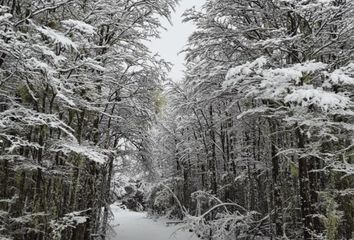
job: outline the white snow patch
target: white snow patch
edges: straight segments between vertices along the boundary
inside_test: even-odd
[[[296,103],[302,106],[306,106],[315,105],[319,107],[325,111],[335,109],[344,109],[349,105],[350,101],[348,97],[333,93],[324,91],[323,89],[306,88],[302,89],[298,89],[293,92],[285,97],[285,102],[289,102]]]
[[[262,56],[254,61],[243,64],[229,70],[226,76],[226,79],[223,84],[223,88],[226,89],[227,87],[234,86],[241,83],[244,80],[248,78],[254,79],[258,77],[261,82],[260,87],[272,89],[276,88],[278,89],[277,93],[272,95],[276,95],[283,92],[283,89],[288,86],[291,81],[296,81],[294,82],[299,83],[301,78],[305,75],[303,74],[318,71],[327,68],[327,64],[320,62],[307,62],[293,65],[288,67],[271,69],[265,69],[263,68],[267,61],[266,57]]]
[[[110,236],[109,240],[198,240],[194,233],[190,232],[186,230],[182,230],[183,226],[179,225],[171,225],[167,226],[166,223],[169,220],[154,220],[147,217],[146,213],[142,213],[132,212],[128,210],[124,210],[116,206],[112,206],[112,211],[114,215],[114,220],[111,224],[115,232]]]
[[[352,63],[347,66],[336,70],[329,74],[329,82],[327,82],[324,84],[331,86],[332,84],[337,85],[354,85],[354,63]]]
[[[6,13],[2,16],[0,16],[0,22],[8,21],[11,17],[12,19],[12,15],[8,13]]]
[[[257,69],[261,69],[267,62],[266,58],[262,56],[262,57],[259,58],[252,62],[248,62],[242,65],[237,66],[229,70],[226,76],[226,80],[223,84],[223,88],[225,89],[229,86],[234,85],[241,81],[244,77],[249,75],[256,71]]]

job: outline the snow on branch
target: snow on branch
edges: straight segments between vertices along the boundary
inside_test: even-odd
[[[339,162],[337,161],[332,164],[333,171],[342,173],[345,175],[341,177],[343,178],[341,179],[348,177],[354,176],[354,164],[350,163],[349,164],[346,160],[342,162]]]
[[[59,43],[66,47],[71,47],[77,50],[77,45],[71,39],[67,37],[63,34],[55,30],[48,27],[40,26],[42,27],[35,26],[36,30],[51,39],[56,43]]]
[[[30,158],[24,157],[20,155],[10,154],[3,154],[1,155],[0,156],[0,162],[5,161],[9,161],[14,165],[13,169],[15,170],[13,171],[20,171],[22,170],[31,171],[40,169],[45,170],[45,168],[39,164],[34,160]]]
[[[73,29],[87,34],[92,35],[96,34],[96,28],[91,25],[88,24],[82,21],[70,19],[66,20],[63,20],[62,22],[65,28],[69,29]]]
[[[0,15],[0,22],[9,22],[9,21],[12,17],[13,16],[9,13],[4,13],[6,14]],[[0,8],[0,9],[0,14],[2,11],[1,12],[2,8]]]
[[[35,142],[31,142],[23,138],[15,133],[22,131],[28,127],[32,126],[46,126],[52,129],[58,129],[65,133],[67,137],[73,141],[77,141],[73,134],[74,130],[69,126],[59,119],[56,115],[50,114],[40,113],[26,108],[14,102],[12,102],[8,109],[0,113],[0,141],[6,141],[11,145],[5,150],[8,152],[12,152],[19,148],[24,147],[28,147],[41,150],[42,146]]]
[[[12,106],[7,110],[0,112],[0,126],[2,126],[4,130],[9,129],[17,128],[27,126],[47,126],[53,128],[59,129],[66,133],[71,139],[76,139],[73,134],[74,130],[62,121],[55,115],[51,114],[40,113],[26,108],[14,102]]]
[[[73,142],[67,143],[69,142],[57,142],[51,149],[52,152],[61,152],[65,155],[70,155],[68,154],[75,153],[86,157],[90,160],[96,162],[100,164],[104,164],[108,159],[108,153],[94,146],[88,145],[84,145]]]
[[[65,102],[66,103],[70,105],[68,106],[74,107],[76,106],[75,102],[71,99],[62,93],[62,91],[58,91],[57,96],[59,98]]]
[[[9,142],[10,142],[11,146],[7,148],[6,147],[6,151],[10,152],[10,153],[17,149],[21,147],[30,147],[36,149],[41,149],[42,147],[37,143],[29,142],[29,141],[17,136],[6,134],[0,133],[0,139],[5,139]],[[1,144],[1,140],[0,141]]]
[[[254,73],[258,73],[260,74],[259,70],[261,70],[263,66],[267,63],[267,59],[263,56],[259,58],[252,62],[248,62],[242,65],[236,66],[236,67],[229,70],[226,76],[226,80],[223,84],[223,88],[225,89],[230,86],[235,85],[245,78],[245,77],[250,75]]]
[[[253,82],[250,80],[257,80],[259,83],[261,89],[266,89],[263,94],[268,96],[271,95],[276,96],[283,93],[286,88],[294,81],[297,85],[300,81],[306,74],[326,69],[328,65],[320,62],[308,62],[296,64],[289,66],[281,68],[264,68],[268,61],[264,56],[262,56],[254,61],[243,64],[229,70],[225,80],[223,84],[223,89],[225,90],[230,87],[234,87],[239,85],[245,80],[244,84],[248,85]]]
[[[54,53],[51,49],[44,45],[38,44],[34,44],[33,46],[36,51],[39,51],[41,54],[51,58],[52,60],[53,58],[54,63],[57,65],[62,62],[66,61],[67,59],[67,58],[61,55],[58,55]]]
[[[238,120],[244,118],[245,116],[249,116],[259,114],[265,113],[270,110],[272,109],[264,106],[262,106],[260,107],[252,108],[252,109],[245,111],[239,114],[237,117]]]
[[[325,82],[324,86],[328,86],[330,87],[333,85],[354,85],[354,63],[350,63],[350,64],[346,66],[336,70],[329,74],[329,78],[328,81]]]
[[[75,228],[79,225],[85,223],[89,217],[82,215],[86,212],[91,210],[90,209],[86,209],[88,210],[72,212],[67,214],[63,217],[57,220],[51,220],[50,225],[53,231],[52,233],[53,239],[61,239],[61,234],[65,229],[70,228]]]
[[[104,72],[104,71],[108,70],[107,69],[100,65],[102,64],[102,63],[95,60],[91,58],[87,58],[82,61],[83,65],[95,70]]]
[[[308,107],[309,106],[314,105],[320,108],[325,111],[336,109],[344,109],[349,106],[350,102],[349,97],[334,93],[325,91],[319,88],[315,89],[311,86],[306,87],[308,88],[298,89],[293,92],[285,97],[285,102],[297,104],[304,107],[304,106]]]
[[[53,78],[53,74],[54,75],[58,72],[54,69],[48,64],[35,58],[36,57],[33,57],[29,59],[29,60],[26,64],[29,69],[34,70],[40,70],[46,73],[48,77]]]

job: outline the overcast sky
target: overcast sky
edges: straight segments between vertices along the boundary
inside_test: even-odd
[[[158,53],[161,57],[170,62],[174,64],[174,66],[169,76],[175,81],[181,80],[183,76],[184,64],[183,66],[184,58],[183,54],[178,54],[183,48],[187,42],[188,36],[192,33],[195,28],[192,24],[188,23],[182,23],[182,15],[185,10],[193,7],[194,5],[198,10],[203,4],[205,0],[182,0],[176,11],[172,16],[172,27],[167,21],[163,21],[163,24],[167,31],[162,31],[160,39],[153,40],[149,45],[153,53]]]

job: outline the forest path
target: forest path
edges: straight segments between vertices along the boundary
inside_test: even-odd
[[[179,225],[174,225],[166,226],[166,221],[160,220],[156,220],[148,218],[145,213],[132,212],[128,210],[124,210],[116,206],[112,206],[112,210],[114,214],[114,219],[111,224],[115,232],[110,238],[110,240],[199,240],[193,233],[186,231],[180,230],[181,226]]]

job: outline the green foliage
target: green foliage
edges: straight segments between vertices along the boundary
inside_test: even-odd
[[[156,90],[154,93],[153,97],[155,105],[155,111],[157,114],[161,112],[164,107],[166,106],[167,102],[165,96],[163,95],[161,90]]]
[[[323,217],[322,220],[326,229],[326,239],[330,240],[334,240],[338,239],[338,229],[343,216],[343,212],[339,211],[338,210],[339,205],[336,201],[333,196],[332,197],[329,193],[324,195],[324,199],[326,204],[326,216]]]
[[[58,27],[58,25],[57,21],[51,20],[49,22],[48,20],[47,26],[54,29]]]
[[[301,76],[300,81],[301,85],[306,84],[310,84],[313,79],[313,75],[312,77],[311,73],[304,73],[302,77]]]
[[[23,103],[27,103],[27,104],[32,102],[33,100],[33,99],[29,91],[27,86],[25,85],[20,85],[17,89],[17,93],[23,102]]]
[[[289,162],[290,172],[292,175],[293,176],[297,178],[299,177],[299,169],[297,164],[296,164],[292,161]]]

